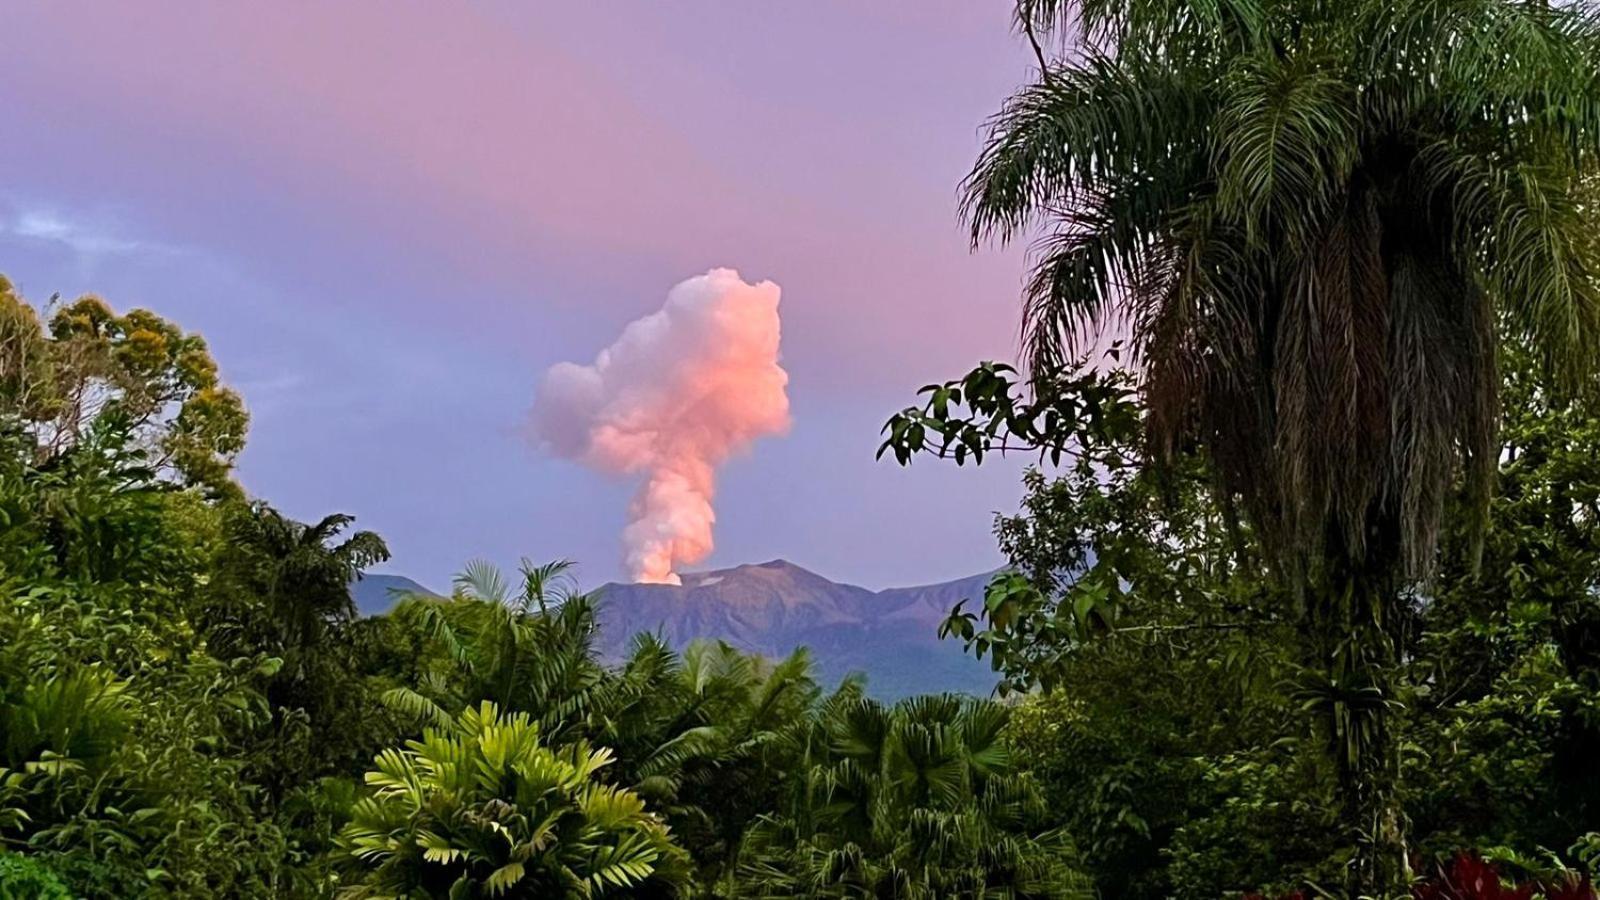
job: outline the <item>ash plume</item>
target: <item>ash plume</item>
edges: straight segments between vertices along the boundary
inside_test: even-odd
[[[779,287],[770,281],[746,284],[735,270],[718,268],[673,286],[662,309],[633,322],[590,364],[560,363],[548,369],[538,385],[533,412],[533,433],[543,450],[607,474],[644,477],[629,509],[629,522],[623,533],[624,565],[637,582],[680,583],[676,569],[702,560],[713,550],[714,498],[717,467],[761,436],[785,433],[790,421],[786,392],[787,374],[779,364]]]

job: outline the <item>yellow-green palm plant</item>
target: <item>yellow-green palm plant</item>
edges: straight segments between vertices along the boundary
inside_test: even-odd
[[[356,804],[351,822],[340,832],[341,849],[363,865],[358,881],[344,891],[349,898],[474,897],[535,898],[539,897],[669,896],[685,878],[684,859],[665,826],[633,792],[603,783],[597,774],[612,761],[611,752],[580,741],[553,750],[541,743],[538,726],[524,713],[503,714],[488,701],[459,715],[448,729],[428,729],[421,740],[408,742],[406,750],[384,750],[365,779],[374,793]]]
[[[1017,0],[1017,21],[1039,49],[1041,78],[1007,102],[963,191],[974,241],[1044,232],[1025,294],[1024,337],[1035,374],[1056,372],[1096,333],[1125,330],[1137,358],[1156,461],[1198,446],[1213,462],[1223,501],[1244,508],[1275,569],[1304,597],[1312,678],[1305,693],[1336,753],[1345,817],[1359,826],[1358,887],[1394,886],[1404,862],[1402,827],[1393,803],[1397,753],[1385,722],[1397,695],[1387,678],[1407,640],[1407,588],[1431,574],[1445,498],[1461,483],[1482,515],[1497,456],[1497,347],[1509,338],[1539,354],[1553,386],[1576,389],[1591,381],[1600,351],[1600,301],[1592,218],[1578,189],[1600,154],[1600,20],[1592,3],[1493,0]],[[1045,58],[1053,36],[1070,45],[1059,61]]]

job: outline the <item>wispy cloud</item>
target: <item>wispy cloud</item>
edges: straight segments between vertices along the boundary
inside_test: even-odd
[[[80,222],[74,222],[52,212],[34,210],[21,212],[9,226],[8,230],[19,236],[65,244],[76,252],[91,256],[129,254],[140,250],[144,247],[139,241],[123,238],[108,232],[99,230]]]
[[[171,246],[134,237],[111,216],[101,213],[67,212],[52,206],[12,202],[0,207],[0,236],[56,246],[71,252],[82,266],[90,267],[109,258],[176,254],[177,249]]]

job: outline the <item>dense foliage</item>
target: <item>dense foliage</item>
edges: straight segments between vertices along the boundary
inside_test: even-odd
[[[597,773],[612,761],[611,750],[591,748],[581,740],[554,751],[541,743],[538,727],[523,712],[503,716],[492,702],[465,711],[446,731],[431,728],[404,750],[384,750],[366,781],[374,793],[356,804],[340,839],[349,854],[376,867],[372,876],[346,894],[352,897],[428,896],[587,897],[661,880],[660,894],[683,877],[672,864],[681,853],[672,843],[665,825],[645,811],[644,801],[631,791],[598,781]]]
[[[985,147],[963,188],[963,211],[974,241],[1039,238],[1022,324],[1041,424],[992,405],[995,370],[933,389],[926,417],[898,417],[889,442],[902,463],[932,431],[959,461],[995,436],[1058,452],[1035,438],[1076,424],[1049,420],[1072,355],[1111,330],[1125,335],[1136,370],[1143,465],[1157,469],[1204,468],[1208,501],[1242,536],[1238,543],[1297,631],[1297,701],[1321,733],[1352,855],[1340,888],[1348,892],[1400,891],[1409,877],[1401,712],[1412,699],[1418,596],[1430,594],[1446,529],[1482,538],[1498,464],[1502,344],[1530,352],[1545,390],[1590,393],[1600,355],[1600,271],[1590,190],[1600,159],[1600,26],[1593,4],[1499,0],[1016,0],[1016,21],[1038,55],[1038,81],[1018,91],[991,122]],[[982,424],[950,420],[943,408],[957,386]]]
[[[1252,527],[1216,501],[1203,456],[1152,469],[1143,463],[1143,420],[1131,378],[1081,370],[1030,396],[1005,366],[984,366],[891,423],[888,448],[978,459],[1007,442],[1040,450],[1053,472],[1030,471],[1023,509],[998,521],[997,538],[1013,566],[947,621],[946,631],[995,664],[1011,703],[933,695],[883,706],[851,681],[825,691],[804,652],[769,662],[711,642],[676,649],[641,634],[624,660],[602,661],[593,650],[595,599],[578,591],[568,564],[523,565],[512,578],[484,562],[467,565],[450,597],[404,597],[389,615],[361,620],[350,603],[349,580],[388,555],[382,540],[338,515],[298,524],[230,484],[200,483],[152,462],[149,426],[108,410],[60,449],[41,448],[32,419],[7,418],[0,479],[0,877],[16,896],[287,896],[1134,897],[1336,892],[1355,850],[1342,822],[1328,729],[1303,714],[1330,690],[1307,655],[1292,592],[1272,577]],[[1447,516],[1436,578],[1411,601],[1397,740],[1407,756],[1399,789],[1421,896],[1458,897],[1461,873],[1504,872],[1506,889],[1580,898],[1599,854],[1600,612],[1600,417],[1544,389],[1536,362],[1513,351],[1500,386],[1509,402],[1486,541],[1465,504]]]
[[[1266,887],[1337,894],[1355,852],[1337,795],[1337,758],[1351,732],[1332,732],[1314,711],[1334,690],[1306,648],[1304,609],[1270,569],[1251,529],[1216,502],[1205,460],[1195,456],[1156,469],[1145,465],[1138,399],[1127,374],[1079,369],[1030,395],[1006,367],[985,365],[957,382],[929,387],[925,406],[906,410],[887,425],[885,452],[973,458],[1003,445],[1065,459],[1052,477],[1030,470],[1021,513],[997,519],[997,537],[1012,563],[975,602],[954,610],[944,630],[993,663],[1007,692],[1028,692],[1009,729],[1103,894],[1120,897],[1217,896]],[[1396,741],[1405,753],[1397,789],[1417,873],[1471,846],[1530,882],[1529,892],[1593,866],[1600,797],[1593,760],[1600,757],[1600,656],[1596,642],[1600,589],[1600,418],[1589,407],[1544,390],[1535,360],[1513,347],[1500,388],[1508,399],[1486,540],[1463,498],[1448,517],[1435,577],[1405,605],[1407,648],[1397,683]]]
[[[0,898],[441,897],[974,898],[1353,897],[1593,899],[1600,835],[1600,438],[1593,369],[1600,319],[1593,173],[1600,144],[1600,26],[1588,5],[1497,0],[1018,0],[1017,22],[1040,56],[1041,75],[998,115],[963,198],[975,239],[1050,228],[1027,292],[1028,374],[987,362],[889,421],[881,454],[981,463],[996,452],[1037,453],[1021,509],[995,523],[1008,566],[942,626],[1002,680],[997,699],[934,695],[881,704],[858,678],[821,686],[805,649],[772,661],[711,641],[676,647],[640,634],[619,660],[595,652],[596,606],[567,563],[467,564],[448,597],[402,596],[386,615],[358,617],[349,584],[390,555],[384,540],[340,513],[297,523],[232,480],[249,418],[200,338],[144,309],[119,314],[95,296],[35,309],[0,277]],[[1127,330],[1098,367],[1067,361],[1088,335],[1111,322]]]
[[[762,897],[1089,897],[1088,881],[1069,865],[1076,856],[1066,833],[1039,825],[1046,819],[1040,791],[1020,769],[1003,734],[1009,712],[996,704],[946,695],[917,697],[887,707],[847,690],[830,699],[820,717],[787,735],[791,753],[801,761],[778,811],[757,821],[747,838],[740,869]]]
[[[976,698],[928,697],[887,709],[866,698],[855,680],[824,691],[803,648],[783,660],[758,659],[716,642],[677,648],[640,634],[623,660],[601,660],[593,649],[596,599],[577,590],[569,564],[523,565],[512,578],[486,563],[468,563],[450,597],[401,597],[389,615],[360,619],[351,601],[350,581],[389,556],[383,540],[340,514],[297,523],[229,481],[227,465],[243,436],[210,446],[210,467],[173,454],[190,403],[205,392],[229,398],[201,341],[145,313],[117,316],[96,299],[67,304],[53,318],[100,322],[91,334],[37,328],[37,314],[7,289],[5,311],[24,338],[0,348],[6,390],[0,429],[0,896],[34,897],[757,896],[1080,896],[1086,886],[1070,836],[1049,823],[1038,788],[1008,749],[1005,708]],[[67,342],[87,339],[102,361],[122,359],[124,337],[139,345],[180,344],[185,381],[153,355],[142,382],[100,365],[92,403],[67,418],[46,418],[32,398],[59,396]]]

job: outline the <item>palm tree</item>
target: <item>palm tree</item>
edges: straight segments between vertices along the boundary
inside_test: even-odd
[[[777,663],[746,654],[721,641],[692,641],[679,656],[654,635],[638,634],[626,660],[609,681],[602,700],[591,709],[588,739],[617,749],[619,782],[631,786],[665,815],[698,867],[696,884],[718,885],[734,875],[733,865],[750,821],[774,807],[797,760],[788,750],[793,731],[812,716],[819,694],[809,653],[803,647]]]
[[[1025,293],[1024,339],[1035,375],[1058,371],[1100,333],[1126,329],[1137,357],[1155,459],[1197,446],[1210,458],[1225,502],[1242,507],[1280,576],[1303,597],[1309,661],[1321,673],[1305,694],[1334,753],[1344,809],[1360,844],[1354,887],[1389,887],[1404,871],[1403,827],[1392,801],[1398,762],[1386,722],[1396,696],[1387,674],[1404,651],[1407,590],[1430,574],[1443,505],[1458,479],[1482,516],[1497,457],[1497,347],[1508,339],[1539,353],[1552,388],[1577,389],[1591,378],[1600,348],[1600,297],[1591,222],[1577,189],[1600,152],[1600,26],[1592,5],[1496,0],[1017,0],[1017,22],[1039,51],[1040,79],[1007,101],[962,192],[974,242],[1046,228]],[[1052,62],[1043,48],[1054,37],[1069,51]]]
[[[1070,867],[1072,846],[1060,832],[1031,830],[1030,823],[1042,809],[1038,792],[1015,764],[1000,736],[1009,713],[999,704],[948,695],[918,696],[888,707],[862,696],[857,686],[847,685],[791,736],[804,775],[777,814],[763,817],[752,829],[741,854],[737,896],[830,898],[883,897],[926,898],[949,897],[1065,898],[1093,896],[1088,880]]]
[[[547,740],[555,744],[581,729],[594,696],[603,683],[604,671],[593,653],[594,597],[576,591],[571,562],[559,561],[538,566],[524,559],[519,570],[522,579],[514,595],[503,574],[489,562],[471,561],[456,577],[451,598],[416,595],[401,600],[393,615],[413,626],[443,652],[447,668],[424,673],[420,689],[397,687],[384,695],[385,702],[400,711],[432,723],[448,723],[453,711],[489,699],[508,711],[525,712],[535,716]]]
[[[637,635],[626,658],[610,669],[597,658],[593,647],[596,597],[577,591],[569,562],[539,565],[523,560],[517,589],[495,566],[475,560],[457,576],[452,598],[417,596],[402,601],[394,614],[425,635],[444,664],[423,673],[418,687],[394,687],[382,697],[391,708],[439,727],[452,724],[458,711],[488,700],[505,710],[533,716],[550,747],[582,740],[613,749],[617,758],[605,778],[636,791],[671,823],[700,866],[703,883],[714,883],[729,871],[747,822],[770,806],[781,786],[776,760],[784,732],[809,715],[818,695],[809,654],[802,649],[775,663],[741,652],[723,642],[693,642],[679,654],[654,635]]]
[[[230,505],[225,521],[227,544],[195,618],[210,647],[223,658],[264,653],[281,659],[281,666],[266,680],[265,695],[272,714],[271,739],[258,738],[255,777],[266,785],[269,800],[275,808],[303,784],[306,772],[353,771],[372,751],[358,724],[372,720],[363,714],[370,701],[364,695],[364,683],[351,681],[349,673],[357,658],[355,634],[349,626],[357,614],[348,586],[365,569],[390,557],[382,537],[370,531],[347,532],[354,518],[335,513],[310,524],[295,521],[263,502]]]
[[[611,752],[580,742],[553,749],[542,743],[538,726],[524,713],[502,714],[494,703],[486,701],[463,712],[448,729],[428,729],[421,740],[380,754],[365,780],[375,793],[357,803],[339,841],[345,852],[365,865],[360,881],[343,892],[349,898],[421,896],[532,898],[622,896],[666,896],[685,879],[684,854],[671,841],[668,830],[633,792],[601,783],[596,775],[612,761]]]
[[[229,535],[235,559],[231,565],[242,576],[246,590],[264,601],[277,646],[292,657],[290,671],[299,663],[301,652],[320,644],[331,623],[352,619],[356,612],[348,585],[366,569],[389,558],[389,550],[381,537],[372,531],[359,531],[343,536],[355,518],[344,514],[331,514],[310,525],[289,518],[265,503],[256,502],[241,510],[230,522]]]

